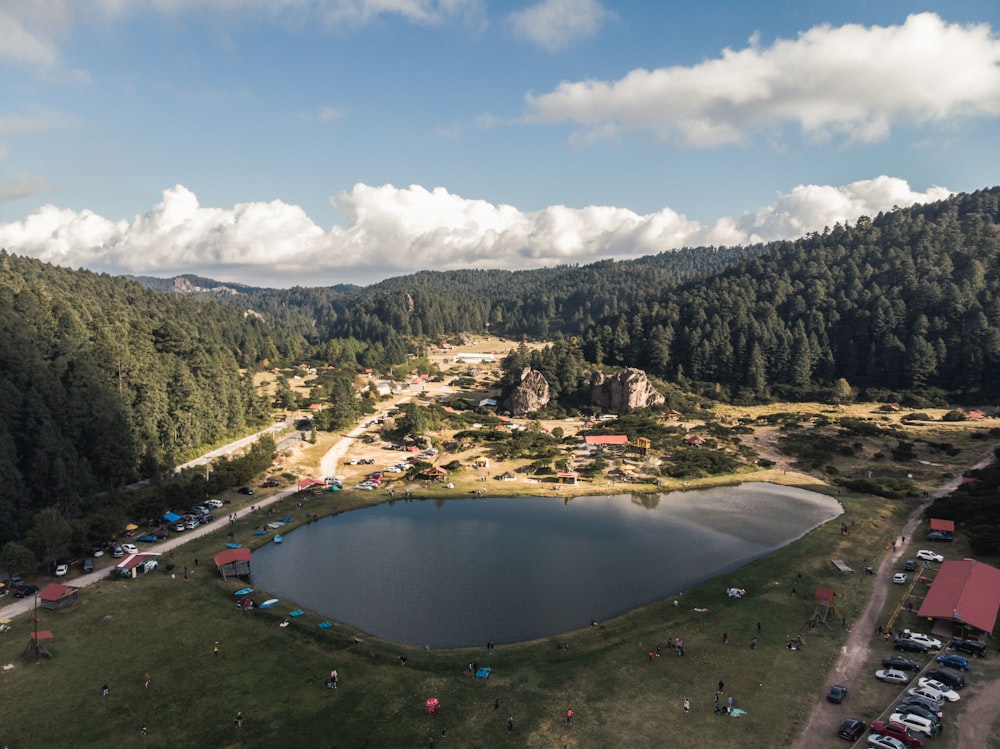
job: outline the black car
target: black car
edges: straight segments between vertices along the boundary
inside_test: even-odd
[[[954,540],[951,534],[941,531],[930,531],[928,534],[928,541],[945,542],[951,542]]]
[[[954,690],[958,690],[965,687],[965,679],[963,675],[955,671],[947,669],[935,669],[929,671],[924,674],[925,677],[939,681],[949,686]]]
[[[882,666],[886,668],[907,671],[919,671],[922,667],[918,662],[901,656],[887,656],[881,660]]]
[[[929,650],[927,646],[920,642],[906,638],[896,638],[894,644],[895,649],[901,651],[913,652],[922,654],[926,654]]]
[[[974,640],[953,640],[947,644],[948,649],[956,650],[967,653],[976,657],[985,657],[987,650],[985,643]]]
[[[852,718],[842,721],[838,734],[839,737],[853,742],[858,740],[865,732],[867,728],[865,721]]]
[[[916,571],[917,565],[915,560],[907,560],[904,564],[904,571],[909,572]]]
[[[94,563],[92,559],[85,559],[82,565],[82,573],[86,574],[90,573],[94,571]]]
[[[841,704],[849,693],[846,687],[839,685],[832,685],[827,695],[827,700],[832,703],[837,704]]]
[[[18,598],[25,598],[33,595],[39,591],[38,586],[27,584],[18,587],[15,591],[15,596]]]
[[[943,715],[942,706],[935,701],[928,698],[917,695],[907,695],[895,709],[899,712],[907,712],[902,708],[911,708],[924,710],[927,714],[923,716],[929,719],[939,720]],[[921,714],[918,711],[914,714]]]
[[[242,487],[237,490],[237,492],[249,496],[254,494],[253,489],[248,487]]]
[[[915,703],[900,703],[894,710],[901,714],[908,714],[921,717],[931,722],[935,729],[935,733],[940,734],[942,730],[943,725],[941,717],[936,715],[934,711],[925,708]]]

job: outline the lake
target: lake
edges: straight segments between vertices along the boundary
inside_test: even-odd
[[[570,497],[551,496],[515,498],[402,500],[323,519],[286,534],[281,545],[270,544],[253,553],[253,585],[282,599],[282,605],[299,605],[388,641],[435,648],[525,641],[588,626],[592,617],[603,620],[688,589],[710,578],[726,575],[719,588],[741,585],[736,570],[843,513],[838,501],[822,494],[766,483],[750,483],[739,486],[656,494]]]

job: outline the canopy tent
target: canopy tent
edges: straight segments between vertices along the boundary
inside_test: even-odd
[[[163,519],[169,523],[174,523],[180,520],[181,516],[171,512],[170,512],[163,515]]]
[[[132,531],[137,530],[139,526],[133,523],[128,524],[123,527],[127,531]]]

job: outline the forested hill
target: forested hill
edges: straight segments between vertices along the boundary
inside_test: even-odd
[[[841,379],[877,398],[939,390],[978,399],[1000,396],[1000,273],[998,269],[1000,187],[931,204],[896,210],[792,241],[742,248],[696,248],[626,261],[526,271],[428,271],[391,279],[366,288],[269,290],[228,298],[223,303],[253,307],[298,334],[310,338],[352,338],[382,344],[383,359],[398,358],[404,336],[435,338],[463,331],[490,331],[513,337],[547,338],[559,334],[577,336],[590,362],[638,366],[666,379],[720,384],[722,396],[757,398],[775,392],[792,397]]]
[[[7,536],[18,536],[38,508],[55,505],[72,518],[94,494],[170,468],[193,449],[235,433],[267,417],[267,406],[254,395],[249,378],[241,378],[239,366],[252,366],[274,353],[267,326],[259,319],[217,304],[160,294],[125,279],[60,268],[0,251],[0,476],[4,477],[0,500],[0,523]]]

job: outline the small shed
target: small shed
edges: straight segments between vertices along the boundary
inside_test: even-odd
[[[945,532],[950,534],[954,534],[955,528],[954,520],[949,520],[933,518],[930,521],[930,531],[936,531]]]
[[[516,481],[516,476],[509,471],[507,471],[497,476],[497,480],[504,481]]]
[[[217,569],[224,578],[232,577],[249,576],[252,556],[251,549],[244,547],[233,549],[228,549],[215,555],[214,560]]]
[[[69,606],[76,602],[79,598],[80,588],[63,584],[55,583],[51,583],[42,590],[39,596],[40,605],[44,608],[56,610],[60,610]]]
[[[560,483],[574,486],[578,484],[579,476],[579,472],[573,471],[566,471],[564,472],[559,472],[557,476]]]
[[[129,555],[118,562],[114,567],[122,577],[134,579],[140,575],[153,571],[158,568],[158,553],[147,552]]]

